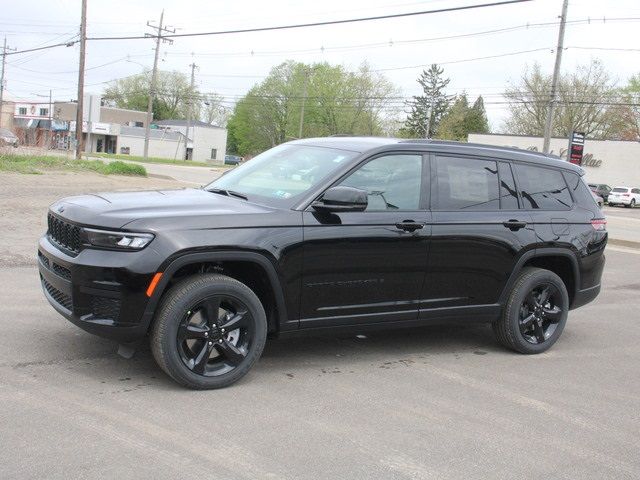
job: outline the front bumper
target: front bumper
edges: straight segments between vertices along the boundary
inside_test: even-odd
[[[151,314],[145,312],[148,302],[145,291],[159,264],[157,255],[151,248],[136,252],[116,252],[103,250],[85,249],[78,256],[73,257],[66,254],[53,245],[45,235],[40,239],[38,251],[38,263],[40,278],[45,296],[54,309],[67,319],[87,332],[123,343],[133,342],[145,336],[151,319]]]

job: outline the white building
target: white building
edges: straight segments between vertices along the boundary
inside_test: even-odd
[[[603,183],[611,186],[622,185],[640,187],[640,142],[599,140],[588,139],[585,141],[583,162],[582,166],[586,172],[586,178],[589,183]],[[525,150],[542,151],[543,143],[542,137],[495,134],[469,134],[468,139],[469,143],[477,143],[520,148]],[[567,159],[568,138],[551,138],[550,153],[557,155],[564,159]]]
[[[166,131],[160,129],[150,128],[148,157],[181,160],[185,158],[185,136],[179,132]],[[145,128],[140,127],[120,126],[117,142],[117,152],[120,154],[126,154],[139,157],[144,156]]]
[[[200,162],[218,162],[223,163],[226,150],[227,132],[225,128],[219,127],[197,120],[190,122],[187,143],[187,149],[184,158]],[[187,124],[186,120],[179,120],[165,120],[154,122],[159,128],[171,132],[178,132],[186,136],[186,128]]]

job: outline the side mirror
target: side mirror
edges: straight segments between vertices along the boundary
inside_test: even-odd
[[[311,205],[316,211],[325,212],[354,212],[363,211],[367,208],[368,202],[367,192],[357,188],[345,186],[337,186],[328,189],[319,200],[315,201]]]

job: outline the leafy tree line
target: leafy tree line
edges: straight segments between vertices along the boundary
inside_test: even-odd
[[[364,64],[355,72],[347,71],[344,67],[322,63],[310,64],[288,61],[273,68],[267,78],[253,86],[235,105],[232,112],[222,106],[222,98],[214,94],[205,94],[191,87],[187,76],[178,72],[159,72],[153,110],[155,119],[186,118],[188,108],[192,108],[193,118],[228,127],[228,151],[245,156],[253,155],[278,144],[297,138],[334,135],[398,136],[408,138],[432,138],[466,141],[469,133],[488,133],[490,129],[482,96],[470,100],[465,92],[453,96],[446,91],[451,80],[445,76],[444,69],[434,64],[420,74],[417,79],[421,92],[405,103],[406,117],[402,120],[402,93],[387,79]],[[553,136],[568,136],[572,130],[584,131],[589,137],[640,141],[640,73],[632,77],[625,86],[619,87],[599,61],[595,60],[560,76],[553,126]],[[507,116],[500,130],[505,133],[539,136],[543,134],[551,86],[551,74],[543,72],[538,64],[525,68],[520,80],[507,86],[503,95],[507,102]],[[146,110],[151,73],[147,72],[111,82],[103,97],[112,105],[137,110]]]
[[[355,72],[349,72],[342,67],[321,63],[309,65],[297,62],[288,61],[273,68],[267,78],[255,86],[237,103],[228,123],[228,150],[242,155],[253,154],[292,139],[340,134],[367,135],[387,135],[387,108],[399,91],[384,77],[372,72],[365,63]]]

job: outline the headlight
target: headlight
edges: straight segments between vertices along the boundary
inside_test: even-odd
[[[104,248],[130,250],[140,250],[147,246],[154,238],[154,234],[144,233],[135,233],[98,230],[85,228],[83,229],[86,242],[90,245]]]

